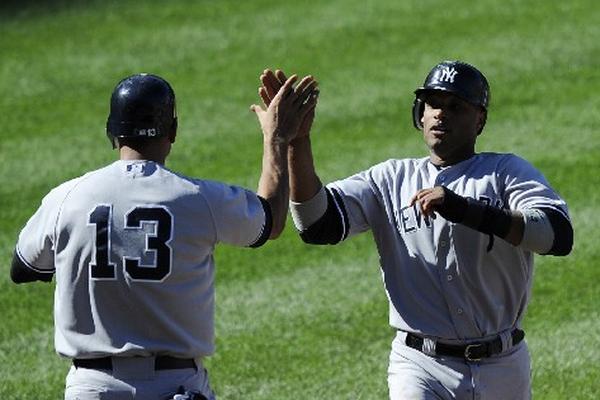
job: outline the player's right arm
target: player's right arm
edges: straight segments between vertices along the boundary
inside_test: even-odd
[[[310,76],[304,77],[294,89],[293,85],[297,78],[295,75],[284,81],[270,99],[269,104],[265,103],[265,109],[257,105],[253,105],[251,109],[256,113],[263,133],[263,152],[262,169],[258,187],[257,194],[269,204],[272,217],[272,228],[269,238],[273,239],[278,237],[284,228],[288,209],[289,197],[288,146],[297,133],[299,126],[309,112],[314,109],[318,95],[316,88],[316,81]]]
[[[71,180],[54,189],[44,197],[40,206],[28,221],[19,234],[11,265],[11,278],[14,283],[24,283],[37,281],[50,282],[55,272],[54,257],[55,233],[55,227],[58,216],[59,207],[63,200],[65,195],[78,180]]]
[[[290,199],[294,202],[304,202],[314,197],[323,186],[315,171],[310,140],[310,131],[315,115],[316,99],[302,120],[298,127],[295,136],[289,143],[289,149],[286,149],[290,171]],[[259,93],[266,107],[270,107],[282,85],[288,80],[282,70],[273,71],[266,69],[260,77],[262,85],[259,89]]]
[[[314,119],[316,103],[300,123],[296,136],[289,143],[287,150],[289,173],[289,195],[291,212],[295,226],[300,231],[300,235],[305,242],[315,244],[334,244],[341,240],[339,228],[342,224],[342,218],[340,214],[332,211],[330,200],[331,194],[323,186],[315,170],[310,139],[310,130]],[[287,79],[282,70],[273,71],[266,69],[260,77],[262,85],[259,89],[259,93],[266,107],[270,106],[280,88]],[[322,229],[326,227],[334,229]]]
[[[27,263],[23,257],[19,253],[18,249],[15,249],[11,266],[11,279],[13,282],[18,284],[38,281],[47,282],[51,282],[54,270],[49,270],[39,269]]]
[[[347,217],[343,202],[335,192],[323,186],[315,170],[310,140],[310,136],[306,134],[294,139],[290,144],[288,152],[290,175],[290,188],[291,212],[294,223],[299,232],[301,237],[306,243],[317,244],[335,244],[347,237]]]

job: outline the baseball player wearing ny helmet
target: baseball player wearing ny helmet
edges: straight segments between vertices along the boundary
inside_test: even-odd
[[[300,131],[289,147],[292,216],[303,240],[312,244],[337,244],[354,235],[371,229],[379,252],[385,288],[389,299],[389,322],[397,331],[391,350],[388,373],[389,399],[530,399],[530,360],[521,324],[531,292],[534,253],[564,256],[571,251],[573,234],[566,204],[531,164],[513,154],[475,153],[475,143],[485,125],[490,97],[488,82],[482,73],[471,65],[457,61],[446,61],[435,66],[417,90],[413,108],[413,124],[422,131],[429,153],[426,157],[389,160],[323,187],[314,169],[309,133],[313,113],[309,114]],[[267,103],[286,76],[266,70],[262,77],[261,95]]]
[[[254,106],[264,135],[263,165],[257,192],[215,181],[189,178],[171,171],[164,164],[176,137],[177,121],[174,91],[165,80],[155,75],[137,74],[120,81],[112,93],[107,133],[111,143],[119,148],[120,160],[62,184],[50,192],[19,234],[10,274],[14,282],[49,281],[56,275],[55,306],[55,347],[59,354],[72,360],[73,364],[66,380],[65,399],[127,399],[160,400],[170,398],[214,399],[202,358],[214,352],[214,248],[220,241],[237,246],[257,247],[278,236],[284,227],[288,204],[287,144],[298,130],[297,125],[316,102],[315,81],[308,77],[294,87],[295,77],[290,78],[281,88],[271,106],[266,109]]]

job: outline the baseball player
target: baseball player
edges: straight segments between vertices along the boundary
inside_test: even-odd
[[[487,79],[474,66],[458,61],[446,61],[435,66],[415,93],[412,122],[421,131],[430,154],[424,158],[388,160],[347,178],[322,186],[314,168],[309,133],[314,113],[310,113],[289,148],[292,217],[303,241],[314,244],[337,244],[356,234],[371,230],[379,253],[384,284],[389,300],[389,322],[397,331],[391,347],[388,373],[389,399],[527,399],[531,398],[530,359],[521,324],[531,294],[534,254],[564,256],[572,250],[573,234],[566,204],[531,164],[513,154],[475,153],[475,144],[485,125],[490,96]],[[267,71],[262,76],[261,96],[267,105],[285,79],[284,73]]]
[[[286,81],[268,108],[253,106],[264,135],[263,163],[257,192],[209,180],[188,178],[165,168],[165,161],[176,138],[177,124],[175,94],[168,82],[156,75],[138,74],[123,79],[113,90],[107,126],[108,139],[119,149],[120,160],[62,184],[51,191],[19,234],[10,275],[14,282],[49,281],[56,275],[55,306],[55,347],[59,355],[72,359],[73,364],[66,379],[65,399],[164,399],[178,397],[215,399],[201,359],[214,352],[214,248],[220,241],[236,246],[257,247],[278,236],[284,227],[289,199],[287,159],[287,143],[296,134],[300,122],[316,102],[315,81],[308,76],[297,84],[295,76]]]

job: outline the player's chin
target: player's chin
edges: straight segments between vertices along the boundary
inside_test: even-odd
[[[434,151],[443,151],[443,149],[447,147],[446,142],[443,137],[442,137],[430,135],[426,137],[426,142],[429,148]]]
[[[436,155],[440,158],[445,160],[450,159],[455,152],[455,149],[453,145],[447,141],[441,140],[434,141],[428,142],[428,146],[430,150],[430,152]]]

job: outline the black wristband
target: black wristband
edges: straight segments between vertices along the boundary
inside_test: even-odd
[[[493,207],[486,204],[483,212],[481,221],[477,230],[487,234],[493,234],[501,238],[505,238],[509,232],[512,224],[512,219],[510,210]]]
[[[442,186],[444,193],[444,203],[436,209],[439,214],[450,222],[459,223],[486,234],[492,234],[504,239],[511,228],[512,219],[510,210],[497,208],[471,198],[465,198]]]
[[[444,191],[444,200],[442,204],[437,207],[436,211],[443,217],[449,221],[456,223],[461,223],[464,219],[467,212],[468,206],[467,199],[442,186],[442,188]]]
[[[468,201],[468,206],[465,218],[462,222],[464,225],[486,234],[492,234],[504,239],[509,231],[512,223],[512,219],[510,210],[493,207],[481,201],[479,201],[469,198]]]

